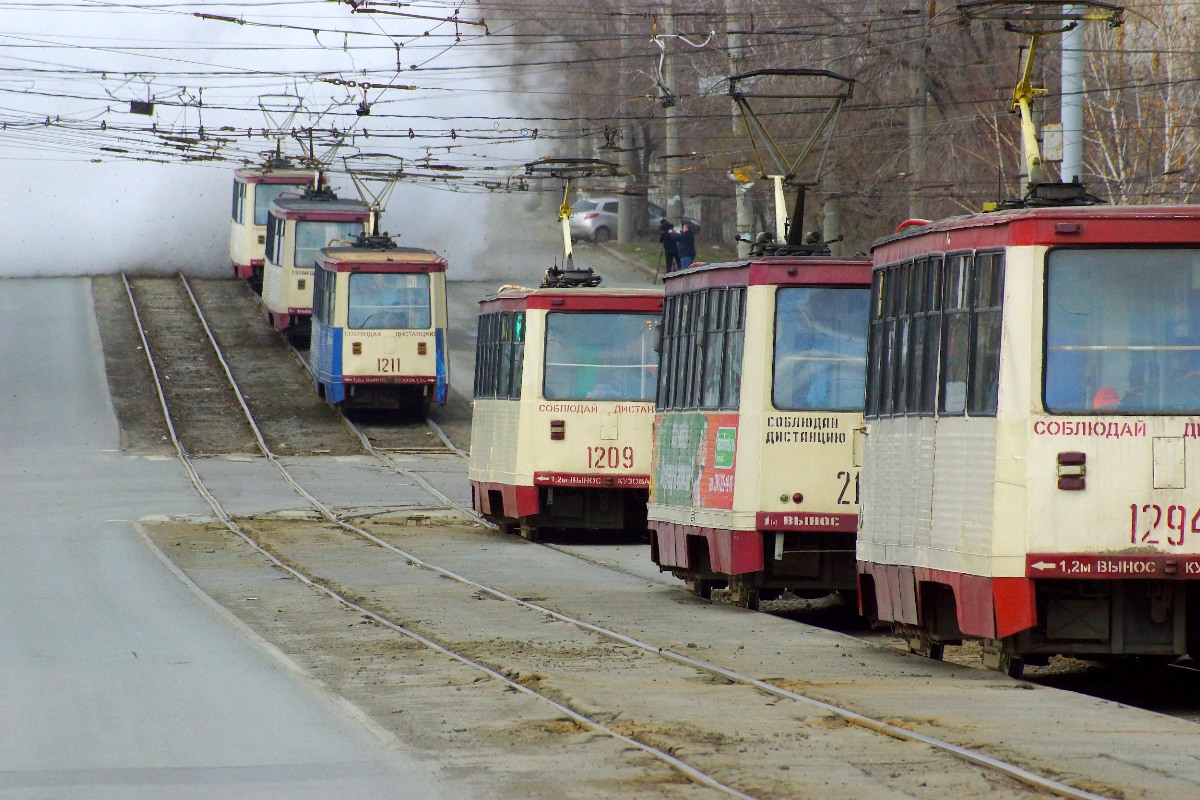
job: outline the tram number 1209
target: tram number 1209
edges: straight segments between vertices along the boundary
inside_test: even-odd
[[[630,446],[621,447],[600,445],[587,447],[588,468],[599,469],[631,469],[634,464],[634,448]]]
[[[1155,504],[1140,505],[1131,503],[1131,544],[1161,545],[1162,529],[1165,523],[1165,538],[1167,544],[1176,547],[1184,545],[1186,533],[1200,535],[1200,509],[1189,517],[1187,507],[1180,505],[1172,505],[1165,507]]]

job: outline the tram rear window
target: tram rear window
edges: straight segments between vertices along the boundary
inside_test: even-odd
[[[1200,249],[1061,249],[1048,253],[1045,332],[1044,403],[1049,412],[1065,413],[1132,414],[1151,412],[1200,412]]]
[[[427,329],[431,327],[430,276],[426,274],[378,273],[359,273],[349,275],[349,289],[347,319],[348,327],[356,329]]]
[[[554,312],[547,314],[544,383],[544,398],[552,400],[576,400],[581,399],[654,401],[657,381],[658,355],[655,351],[655,329],[660,317],[656,314],[616,313],[571,313]]]
[[[267,225],[269,208],[270,204],[286,192],[298,196],[303,192],[303,187],[289,184],[256,184],[254,192],[254,224],[260,226]]]
[[[334,239],[338,239],[352,243],[364,229],[363,223],[355,221],[313,221],[298,221],[296,225],[294,266],[298,268],[313,268],[320,249],[330,246]]]
[[[776,292],[776,305],[772,400],[776,408],[790,410],[822,410],[859,411],[863,408],[866,371],[867,323],[871,291],[866,288],[782,287]]]

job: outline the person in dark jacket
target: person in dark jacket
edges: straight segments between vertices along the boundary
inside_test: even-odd
[[[681,231],[677,235],[676,240],[680,269],[686,269],[694,262],[696,254],[696,249],[694,235],[688,223],[684,222],[681,227]]]
[[[678,245],[678,235],[674,230],[674,225],[664,218],[660,223],[660,241],[662,245],[665,258],[665,271],[669,273],[680,268],[680,261]]]

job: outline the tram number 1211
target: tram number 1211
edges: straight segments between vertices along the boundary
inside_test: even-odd
[[[634,448],[630,446],[621,447],[597,445],[587,447],[588,468],[595,469],[631,469],[634,464]]]

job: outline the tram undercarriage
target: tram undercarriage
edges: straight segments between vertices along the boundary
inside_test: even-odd
[[[879,619],[872,576],[861,575],[865,615],[874,624],[891,624],[897,635],[908,640],[910,650],[940,660],[945,644],[960,644],[966,638],[982,638],[984,665],[1017,677],[1026,665],[1045,665],[1051,656],[1060,655],[1096,660],[1124,657],[1167,660],[1200,652],[1200,585],[1179,581],[1149,580],[1031,580],[1035,621],[1031,627],[1001,638],[980,637],[977,632],[960,630],[960,610],[954,589],[946,584],[922,582],[916,594],[916,624]]]
[[[687,582],[691,592],[707,599],[714,589],[729,588],[731,603],[756,610],[762,601],[776,599],[787,590],[802,598],[824,597],[834,592],[853,593],[856,589],[854,534],[839,532],[819,532],[746,531],[740,532],[705,530],[699,534],[687,533],[681,550],[675,534],[660,526],[652,537],[652,558],[660,568]]]
[[[519,509],[515,507],[520,501],[509,503],[503,490],[487,489],[485,518],[498,524],[507,533],[519,533],[525,538],[535,541],[550,531],[607,531],[641,535],[646,532],[646,508],[648,489],[582,488],[537,486],[537,508],[535,513],[527,513],[530,509]],[[480,507],[477,489],[476,508]]]

